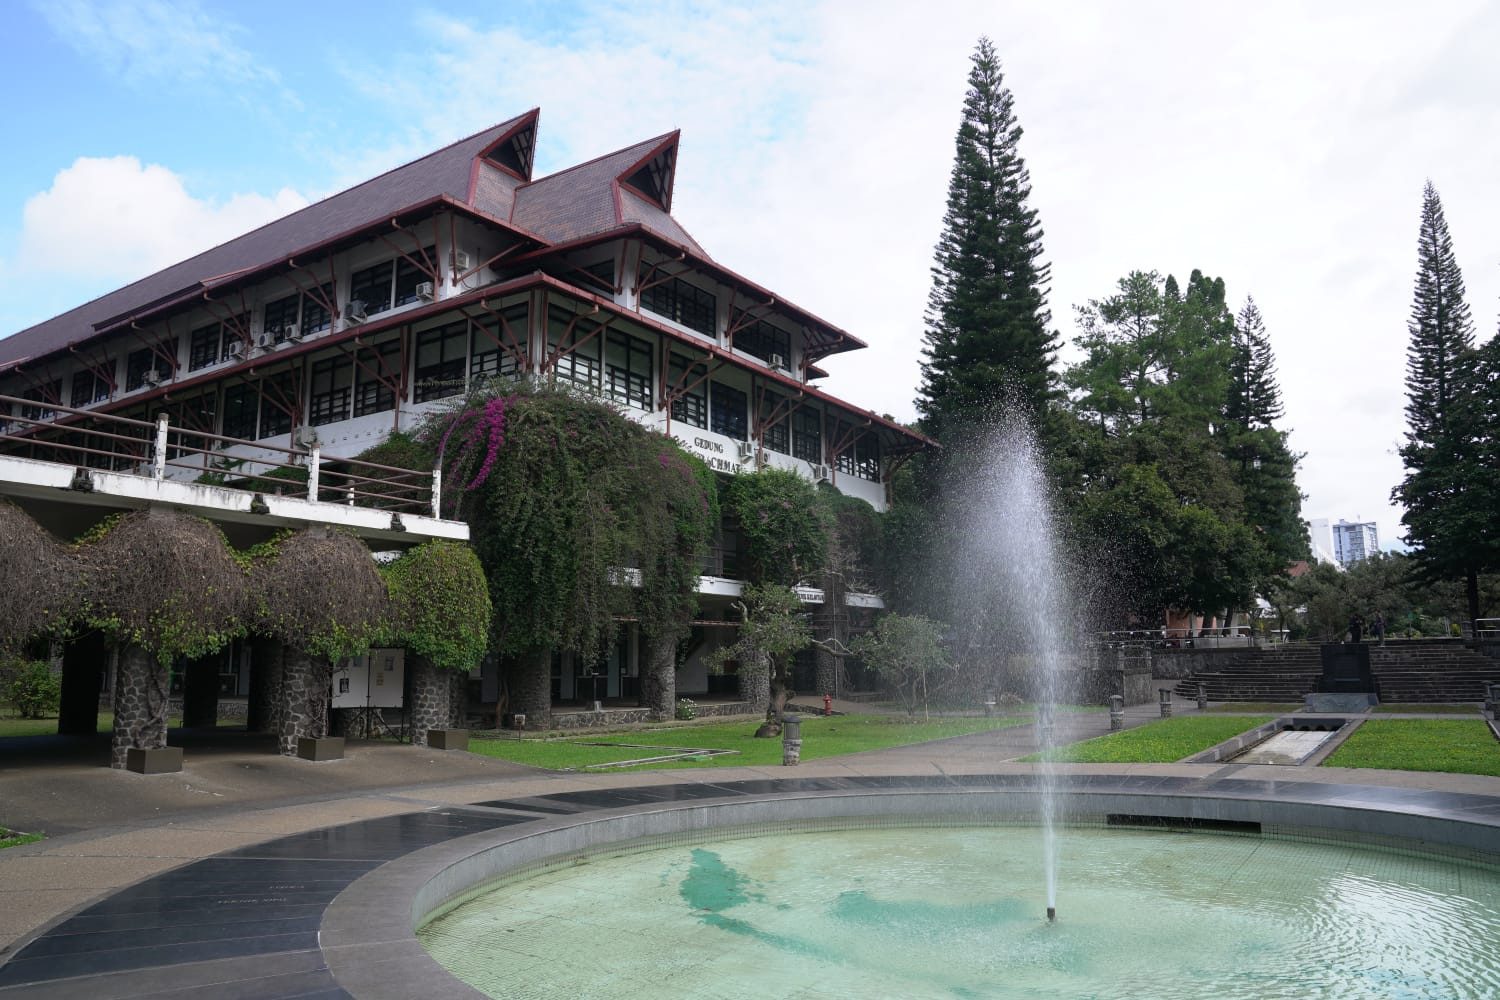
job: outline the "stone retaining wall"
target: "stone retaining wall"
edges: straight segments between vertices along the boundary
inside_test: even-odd
[[[649,709],[643,707],[630,709],[609,709],[599,712],[553,712],[551,720],[552,728],[558,730],[589,729],[645,724],[651,721]],[[756,712],[748,702],[729,702],[727,703],[698,704],[695,719],[750,715]]]

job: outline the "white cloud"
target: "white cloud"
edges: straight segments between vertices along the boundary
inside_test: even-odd
[[[194,198],[177,174],[160,165],[143,165],[135,157],[119,156],[107,158],[80,158],[56,175],[50,188],[29,198],[23,207],[19,251],[15,257],[16,277],[64,275],[93,282],[95,294],[151,273],[304,206],[308,200],[287,188],[273,195],[237,194],[221,202]],[[73,289],[74,300],[84,289]]]
[[[195,84],[266,85],[281,89],[278,75],[234,39],[243,30],[218,15],[210,16],[193,0],[36,0],[33,5],[62,40],[109,72],[136,84],[166,81]]]

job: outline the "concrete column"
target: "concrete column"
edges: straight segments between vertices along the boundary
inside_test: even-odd
[[[676,656],[677,643],[674,636],[647,636],[643,634],[642,638],[645,648],[641,672],[641,704],[649,709],[653,720],[664,720],[674,718],[676,697],[675,690]]]
[[[90,631],[67,643],[63,653],[62,688],[58,728],[58,733],[64,735],[91,736],[97,732],[101,686],[108,663],[109,649],[101,632]]]
[[[168,673],[146,649],[136,645],[127,645],[120,649],[116,675],[111,763],[111,768],[122,769],[126,766],[127,750],[131,748],[157,749],[166,746],[168,701]]]
[[[252,641],[247,713],[247,731],[273,734],[279,731],[281,703],[283,644],[275,639],[257,638]]]
[[[437,728],[446,728],[449,720],[449,699],[451,687],[447,672],[437,669],[428,658],[409,653],[406,659],[411,695],[411,743],[415,746],[427,746],[427,730]]]
[[[217,725],[219,687],[219,670],[220,654],[213,654],[187,663],[184,674],[183,695],[183,728],[210,728]]]

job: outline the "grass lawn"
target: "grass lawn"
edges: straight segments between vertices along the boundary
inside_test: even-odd
[[[19,833],[0,826],[0,849],[14,847],[37,842],[45,838],[40,833]]]
[[[484,738],[476,734],[468,745],[472,752],[554,770],[572,770],[594,765],[658,755],[667,747],[735,750],[739,752],[710,758],[636,766],[632,769],[686,768],[780,765],[782,753],[781,739],[754,738],[759,719],[685,727],[547,739]],[[1031,720],[1020,718],[954,718],[912,723],[902,717],[862,716],[804,717],[802,721],[802,760],[806,760],[923,742],[1023,724]]]
[[[1175,717],[1055,749],[1048,755],[1053,761],[1083,763],[1164,763],[1175,762],[1271,720],[1276,716],[1220,717],[1201,715]],[[1034,754],[1021,760],[1032,761],[1041,759],[1040,755]]]
[[[0,738],[46,735],[56,735],[58,721],[55,716],[41,719],[22,719],[10,713],[2,713],[0,717]],[[113,712],[101,711],[98,718],[98,732],[110,732],[113,725]],[[217,721],[220,726],[244,725],[244,719],[228,719],[222,718]],[[179,728],[182,721],[181,716],[171,716],[168,721],[169,728]]]
[[[1323,764],[1332,767],[1371,768],[1462,773],[1500,776],[1500,745],[1484,722],[1479,720],[1374,720],[1365,722]]]
[[[1305,707],[1302,703],[1246,702],[1230,702],[1211,706],[1205,711],[1213,713],[1264,713],[1289,714],[1300,710]]]
[[[1481,711],[1478,703],[1461,704],[1447,703],[1383,703],[1375,707],[1376,713],[1448,714],[1465,715],[1474,715]]]

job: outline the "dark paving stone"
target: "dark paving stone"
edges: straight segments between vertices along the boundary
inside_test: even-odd
[[[175,927],[154,927],[149,935],[143,935],[138,927],[58,935],[48,935],[38,940],[26,949],[25,958],[63,957],[89,953],[142,947],[143,940],[149,940],[149,947],[260,937],[281,937],[293,934],[317,932],[323,915],[319,912],[298,917],[210,923],[198,921]]]
[[[30,957],[32,948],[46,941],[46,936],[33,943],[0,968],[0,987],[184,963],[312,949],[317,947],[317,932],[312,931],[303,933],[159,946],[144,938],[139,947],[90,952],[62,957],[52,956]]]
[[[546,797],[507,799],[487,801],[475,805],[500,809],[509,809],[551,815],[573,815],[585,808],[581,805],[556,801],[548,801]]]

